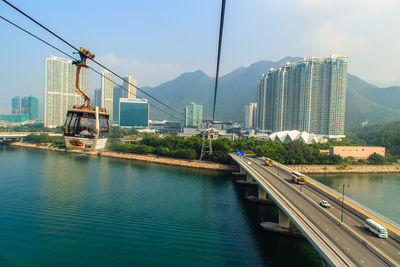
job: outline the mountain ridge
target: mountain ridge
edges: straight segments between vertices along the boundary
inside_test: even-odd
[[[293,62],[303,59],[299,57],[286,57],[276,61],[261,60],[252,64],[247,67],[240,67],[220,77],[218,85],[216,112],[216,120],[222,120],[242,122],[244,118],[244,106],[256,101],[257,80],[261,79],[262,74],[267,72],[271,68],[276,68],[287,62]],[[400,101],[396,101],[400,96],[400,86],[394,86],[381,88],[371,84],[352,74],[348,74],[347,82],[346,103],[346,128],[359,125],[364,121],[375,122],[384,122],[396,120],[400,120]],[[183,73],[174,79],[155,87],[150,87],[146,88],[146,92],[179,110],[183,110],[184,106],[192,102],[203,105],[203,119],[211,118],[214,93],[215,78],[209,76],[201,70],[196,71]],[[174,118],[168,118],[155,108],[150,108],[150,118],[157,120],[162,119],[177,120],[179,115]],[[141,97],[145,98],[147,96],[138,94]]]

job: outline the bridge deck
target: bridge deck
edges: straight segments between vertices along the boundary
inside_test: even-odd
[[[364,220],[349,210],[344,210],[344,225],[340,224],[340,216],[341,208],[340,204],[333,201],[329,201],[332,207],[328,210],[319,206],[320,200],[326,199],[326,195],[321,192],[313,186],[307,185],[302,186],[301,193],[299,185],[293,183],[288,174],[276,168],[264,166],[264,162],[260,159],[244,157],[239,157],[232,155],[232,158],[249,173],[264,190],[276,201],[272,195],[274,191],[282,195],[289,204],[289,208],[277,203],[294,222],[308,239],[326,260],[332,264],[337,264],[324,253],[329,253],[330,249],[335,251],[330,257],[336,257],[340,254],[344,254],[343,261],[345,265],[378,266],[388,265],[399,266],[400,258],[400,243],[390,237],[386,240],[375,237],[364,227]],[[333,245],[329,248],[329,244],[319,243],[313,239],[318,239],[313,232],[315,229],[321,232],[324,241]],[[292,217],[289,213],[291,208],[297,208],[302,219]],[[305,225],[300,222],[303,219],[309,220],[309,224]],[[265,186],[267,182],[271,187]]]

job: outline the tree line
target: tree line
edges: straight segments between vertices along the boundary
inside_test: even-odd
[[[357,127],[352,129],[346,133],[347,138],[340,142],[332,142],[313,144],[306,144],[300,140],[287,143],[276,141],[253,139],[238,139],[233,141],[226,138],[220,138],[212,141],[213,154],[207,155],[202,159],[220,163],[230,163],[229,153],[240,151],[250,154],[267,157],[284,164],[384,164],[397,162],[397,160],[400,156],[400,122],[391,123],[370,125],[365,127]],[[144,154],[153,154],[162,156],[194,160],[199,159],[202,145],[202,138],[198,136],[193,136],[186,138],[173,135],[162,138],[155,135],[146,134],[140,141],[132,141],[129,143],[122,143],[121,137],[138,134],[136,129],[124,129],[117,127],[111,127],[110,137],[107,145],[107,149],[120,152]],[[350,157],[344,159],[337,155],[329,155],[320,153],[320,150],[325,149],[335,145],[346,146],[373,145],[386,147],[386,158],[376,154],[371,155],[367,160],[356,160]],[[30,135],[24,140],[39,144],[52,142],[56,147],[66,147],[63,143],[62,137],[50,137],[46,134],[39,135]],[[39,132],[46,128],[42,125],[32,125],[28,128],[15,128],[20,130],[31,131],[35,129]]]

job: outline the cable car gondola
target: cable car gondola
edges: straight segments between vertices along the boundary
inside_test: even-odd
[[[89,51],[81,47],[79,53],[81,60],[79,61],[74,61],[73,64],[77,65],[76,84],[76,90],[85,100],[83,106],[75,105],[70,108],[67,113],[63,129],[64,135],[64,139],[67,150],[72,149],[76,150],[91,151],[97,150],[105,148],[106,143],[109,135],[109,115],[104,108],[90,106],[90,98],[83,92],[79,89],[79,83],[80,71],[82,67],[87,67],[86,62],[87,59],[94,59],[95,55],[90,53]]]

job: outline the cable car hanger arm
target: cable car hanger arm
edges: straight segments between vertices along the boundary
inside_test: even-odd
[[[92,60],[95,58],[95,55],[90,52],[91,51],[84,49],[86,48],[81,47],[79,52],[72,52],[75,54],[79,54],[79,55],[81,59],[79,60],[74,61],[71,63],[77,66],[76,79],[76,86],[75,91],[84,98],[84,103],[81,107],[90,107],[90,100],[89,96],[84,93],[79,87],[80,73],[82,67],[88,68],[89,67],[86,63],[86,62],[88,58]]]

